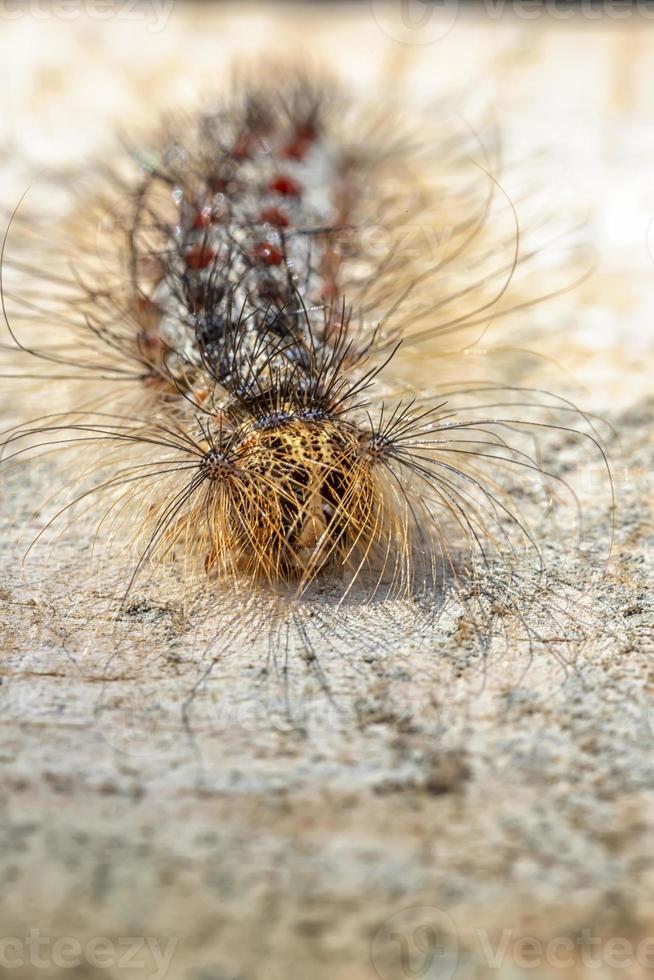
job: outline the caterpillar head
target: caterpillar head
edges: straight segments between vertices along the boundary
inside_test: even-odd
[[[292,414],[277,413],[274,417],[262,419],[242,429],[230,447],[228,465],[213,466],[207,509],[211,549],[210,564],[237,564],[247,574],[274,582],[295,579],[308,583],[326,564],[348,568],[364,560],[375,542],[383,498],[374,471],[362,449],[361,433],[353,426],[337,419],[300,417]]]

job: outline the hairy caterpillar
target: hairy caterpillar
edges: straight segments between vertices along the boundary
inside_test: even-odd
[[[496,174],[499,153],[461,123],[414,123],[396,112],[361,111],[324,80],[286,70],[287,83],[248,82],[231,101],[167,123],[150,148],[144,141],[82,201],[70,232],[77,254],[40,254],[33,227],[19,214],[3,239],[2,305],[11,340],[33,366],[15,370],[61,391],[37,417],[4,432],[2,467],[40,452],[72,452],[73,477],[53,518],[98,515],[94,536],[136,550],[122,605],[156,568],[172,569],[185,595],[220,596],[224,605],[239,590],[249,596],[243,615],[255,617],[250,595],[274,597],[274,650],[291,624],[314,665],[325,637],[323,589],[331,609],[407,602],[431,624],[444,596],[457,594],[463,605],[462,617],[482,643],[489,642],[498,608],[510,606],[529,633],[533,628],[519,612],[526,592],[533,596],[545,567],[545,546],[532,526],[534,501],[525,499],[524,480],[533,477],[541,509],[574,492],[544,457],[544,438],[564,432],[584,440],[606,460],[592,421],[565,400],[518,383],[460,374],[460,356],[479,347],[492,324],[571,284],[568,272],[542,286],[541,256],[558,234],[536,224],[520,234],[515,205]],[[22,261],[10,247],[12,228],[25,223],[29,257]],[[424,349],[424,375],[418,373],[404,351]],[[27,277],[28,286],[6,283],[7,270]],[[385,237],[382,257],[370,247],[380,229]]]

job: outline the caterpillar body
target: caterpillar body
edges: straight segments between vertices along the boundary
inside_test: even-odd
[[[431,615],[448,589],[466,595],[465,612],[482,638],[489,630],[482,579],[507,601],[520,605],[519,559],[530,554],[540,575],[544,552],[520,501],[522,476],[534,477],[548,506],[566,484],[542,459],[539,436],[563,431],[581,436],[606,460],[592,422],[564,400],[514,383],[496,383],[451,373],[447,355],[475,348],[493,322],[542,298],[533,288],[514,298],[508,290],[542,253],[518,235],[515,207],[495,174],[493,156],[467,128],[444,131],[434,143],[399,114],[360,111],[337,91],[303,73],[286,72],[287,84],[252,84],[226,104],[169,122],[156,141],[141,145],[93,199],[85,199],[72,233],[78,246],[72,273],[50,267],[13,258],[5,235],[2,268],[27,272],[37,295],[3,286],[3,308],[10,337],[45,383],[64,377],[79,402],[10,428],[3,437],[3,466],[43,449],[84,452],[74,494],[56,513],[100,512],[98,534],[109,526],[137,548],[126,596],[149,568],[173,564],[189,589],[258,588],[297,604],[326,582],[336,601],[426,600]],[[435,380],[426,394],[408,384],[404,351],[421,343]],[[421,230],[440,228],[439,247],[401,248],[410,221]],[[381,256],[362,246],[364,230],[392,229]]]

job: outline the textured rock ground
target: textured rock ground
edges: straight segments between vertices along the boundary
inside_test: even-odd
[[[462,978],[548,978],[564,968],[570,977],[641,976],[654,964],[654,873],[653,554],[652,262],[646,245],[654,200],[647,150],[654,132],[641,83],[654,41],[630,22],[619,28],[556,21],[485,23],[461,15],[448,34],[419,49],[390,39],[367,9],[318,12],[183,8],[151,35],[144,23],[13,19],[0,41],[5,71],[15,73],[18,89],[7,120],[5,190],[16,193],[23,165],[93,150],[112,120],[122,117],[146,90],[157,105],[209,80],[213,66],[242,48],[283,47],[307,24],[323,57],[338,51],[338,69],[355,85],[372,85],[379,67],[409,58],[418,78],[464,85],[479,73],[506,96],[506,131],[517,146],[548,140],[590,213],[598,271],[549,316],[561,329],[546,329],[533,346],[562,363],[584,405],[601,412],[619,434],[606,436],[617,486],[616,541],[605,576],[583,556],[569,556],[538,590],[527,587],[517,601],[534,628],[530,644],[510,611],[494,610],[499,633],[483,654],[462,628],[457,601],[448,600],[437,619],[406,605],[332,614],[329,595],[318,599],[308,627],[335,698],[327,699],[291,641],[288,672],[269,660],[266,610],[235,613],[233,627],[216,599],[189,608],[170,599],[164,582],[143,588],[128,611],[116,621],[112,599],[125,573],[117,560],[91,573],[84,524],[22,565],[20,556],[37,526],[32,514],[39,489],[53,478],[54,461],[15,471],[3,481],[1,531],[2,661],[0,667],[0,908],[1,976],[79,978],[162,976],[181,980]],[[560,471],[586,485],[587,548],[598,555],[608,544],[608,523],[592,465],[562,436],[549,445]],[[71,936],[85,946],[81,957],[68,950],[55,956],[53,942]],[[41,968],[27,942],[34,928],[43,940]],[[544,515],[539,533],[557,547],[557,531]],[[148,939],[128,962],[129,937]],[[112,944],[99,953],[86,944],[100,936]],[[5,388],[4,409],[10,415],[15,395]]]

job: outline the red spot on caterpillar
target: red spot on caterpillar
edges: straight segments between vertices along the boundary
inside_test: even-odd
[[[213,210],[210,206],[206,206],[199,211],[193,223],[193,229],[200,229],[208,227],[211,223],[213,218]]]
[[[281,228],[289,227],[289,219],[282,209],[275,207],[270,207],[262,210],[260,214],[260,221],[271,224],[276,227]]]
[[[185,256],[186,266],[191,269],[197,270],[206,268],[214,259],[216,254],[214,250],[205,245],[201,245],[196,243],[187,252]]]
[[[311,140],[306,139],[299,137],[297,137],[284,147],[283,154],[284,157],[300,161],[304,158],[311,145]]]
[[[251,253],[254,260],[263,264],[271,266],[281,264],[283,260],[283,254],[281,250],[275,246],[267,242],[261,242],[253,247]]]
[[[248,133],[243,133],[236,141],[232,148],[231,153],[232,157],[236,160],[239,161],[247,159],[252,153],[253,149],[253,137]]]
[[[311,122],[307,121],[307,122],[296,127],[296,135],[298,138],[310,141],[316,140],[317,132],[315,125]]]
[[[210,176],[207,180],[208,188],[214,193],[221,193],[225,191],[228,183],[228,181],[223,178],[218,177],[214,176]]]
[[[286,175],[279,175],[270,182],[270,189],[284,196],[291,197],[295,197],[299,196],[301,192],[301,188],[298,182],[292,178]]]
[[[287,158],[298,160],[302,160],[308,151],[317,134],[315,127],[312,123],[308,122],[307,123],[297,126],[293,137],[286,146],[283,151],[283,155]]]

